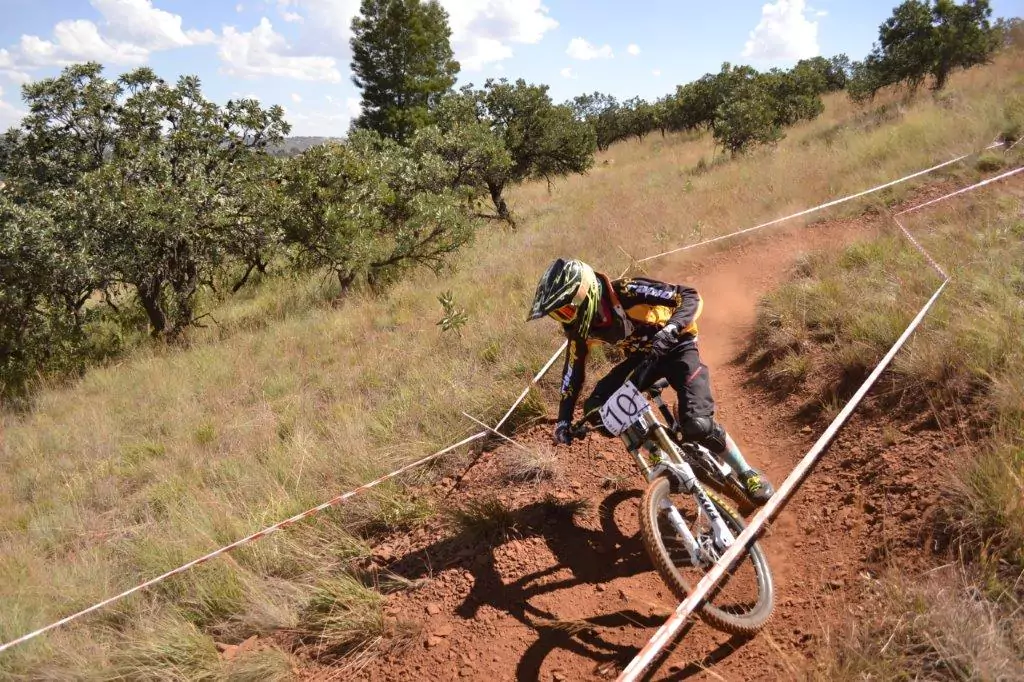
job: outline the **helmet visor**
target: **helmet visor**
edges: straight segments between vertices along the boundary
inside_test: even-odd
[[[558,321],[564,324],[568,324],[575,320],[578,313],[578,307],[572,304],[568,304],[550,312],[549,316]]]

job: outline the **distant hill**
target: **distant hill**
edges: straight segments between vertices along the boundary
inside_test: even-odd
[[[331,141],[337,141],[342,138],[330,137],[306,136],[286,137],[282,143],[268,147],[269,153],[275,156],[284,157],[296,156],[311,147]]]

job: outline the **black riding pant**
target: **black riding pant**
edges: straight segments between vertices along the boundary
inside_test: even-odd
[[[645,376],[643,385],[636,385],[641,392],[660,378],[666,378],[678,396],[677,416],[680,424],[684,426],[695,418],[714,418],[715,406],[711,392],[708,368],[701,361],[696,344],[684,345],[660,358],[655,365]],[[608,398],[630,378],[630,373],[645,360],[646,356],[636,353],[611,369],[596,385],[592,393],[584,402],[584,413],[588,415],[600,408]]]

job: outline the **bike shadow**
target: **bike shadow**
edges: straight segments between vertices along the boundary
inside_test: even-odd
[[[567,621],[538,603],[541,596],[587,584],[601,585],[617,578],[634,576],[653,570],[638,533],[624,534],[616,521],[616,512],[636,515],[635,505],[642,492],[635,490],[615,490],[598,503],[599,530],[580,525],[573,505],[550,500],[531,503],[513,510],[510,521],[514,531],[506,537],[487,536],[471,530],[464,530],[397,559],[387,570],[410,581],[425,578],[446,569],[461,568],[473,576],[472,588],[454,612],[463,619],[474,619],[485,605],[503,612],[536,631],[536,638],[517,662],[516,681],[538,680],[545,660],[560,650],[593,660],[596,673],[613,677],[640,651],[637,647],[614,641],[608,634],[623,627],[658,628],[668,612],[654,615],[626,607],[615,607],[609,594],[607,610],[583,619]],[[497,564],[495,550],[509,541],[518,541],[540,537],[556,560],[554,564],[527,574],[509,583],[503,580]],[[671,671],[668,679],[683,680],[725,658],[743,643],[734,638],[713,651],[704,660],[679,671]],[[630,508],[618,509],[626,503]]]

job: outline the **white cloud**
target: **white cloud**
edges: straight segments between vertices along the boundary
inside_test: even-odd
[[[327,56],[306,56],[293,53],[283,36],[275,32],[269,20],[265,16],[251,32],[239,32],[235,27],[225,27],[220,42],[219,55],[224,63],[221,71],[226,74],[245,78],[254,78],[267,75],[310,81],[339,82],[343,79],[335,58]]]
[[[660,77],[662,75],[662,71],[661,70],[656,68],[652,70],[652,75],[656,77]]]
[[[576,37],[571,40],[566,51],[571,58],[581,60],[605,59],[614,57],[611,46],[607,44],[600,47],[596,47],[581,37]]]
[[[301,103],[302,101],[302,96],[297,93],[292,93],[290,96],[291,100],[296,103]]]
[[[235,5],[235,9],[237,13],[241,13],[245,10],[243,4],[239,3]]]
[[[345,101],[346,110],[352,118],[358,117],[362,112],[362,105],[360,97],[347,97]]]
[[[750,34],[742,53],[743,57],[766,61],[794,60],[816,56],[820,53],[817,37],[818,25],[816,21],[809,20],[806,15],[808,10],[804,0],[777,0],[777,2],[765,4],[762,8],[762,19]]]
[[[467,71],[478,71],[491,64],[496,64],[513,56],[515,44],[536,44],[558,24],[541,0],[440,0],[449,15],[452,48],[463,69]],[[283,20],[303,24],[301,40],[297,41],[292,51],[294,56],[330,56],[345,64],[350,60],[349,44],[352,20],[359,12],[360,0],[265,0],[273,5]]]
[[[145,63],[152,52],[210,43],[217,39],[212,31],[183,30],[181,16],[155,8],[149,0],[91,0],[91,4],[103,17],[101,24],[82,19],[62,20],[55,25],[50,40],[33,35],[22,35],[19,43],[10,50],[0,50],[0,71],[17,80],[27,80],[29,71],[41,68],[66,65],[77,62],[94,60],[109,64],[132,66]]]
[[[151,51],[165,50],[194,45],[211,43],[217,38],[212,31],[182,30],[182,16],[155,8],[150,0],[91,0],[91,4],[103,15],[105,22],[103,27],[105,36]]]
[[[576,78],[571,67],[565,67],[560,70],[560,74],[563,78],[572,79]]]
[[[512,44],[537,44],[547,32],[557,27],[559,23],[549,15],[549,9],[539,0],[440,0],[449,15],[449,22],[452,32],[451,40],[456,57],[464,69],[472,71],[480,70],[487,64],[510,58],[513,54]]]
[[[628,45],[627,50],[628,54],[632,56],[638,56],[641,51],[640,47],[636,43],[632,43]]]

